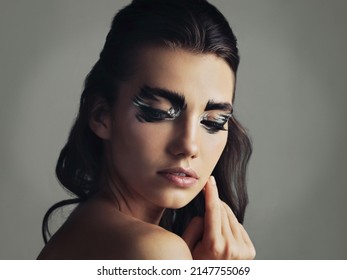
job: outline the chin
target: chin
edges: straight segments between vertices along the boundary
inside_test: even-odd
[[[164,203],[163,204],[163,208],[172,209],[179,209],[185,206],[191,202],[194,198],[186,198],[178,197],[175,199],[174,200],[171,196],[169,200]]]

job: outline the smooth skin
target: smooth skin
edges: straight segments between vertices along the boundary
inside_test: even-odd
[[[220,200],[214,178],[210,176],[225,146],[227,138],[227,131],[219,131],[213,134],[209,133],[201,120],[203,115],[207,113],[212,115],[211,119],[224,112],[216,110],[206,112],[205,108],[208,101],[231,103],[235,82],[234,75],[229,66],[223,59],[211,54],[195,54],[184,50],[153,47],[146,47],[137,58],[134,73],[129,79],[120,85],[117,99],[114,108],[108,108],[102,100],[96,103],[95,110],[103,106],[102,115],[96,113],[89,123],[92,131],[103,140],[105,149],[103,175],[100,181],[100,191],[86,202],[79,205],[42,251],[38,259],[254,259],[255,249],[247,233],[228,206]],[[178,118],[159,122],[141,122],[136,118],[137,110],[132,101],[143,85],[166,89],[183,94],[187,106]],[[204,192],[206,207],[205,217],[193,219],[184,233],[182,238],[160,227],[159,222],[165,209],[172,208],[176,209],[187,205],[200,191]],[[158,171],[174,167],[192,168],[199,176],[195,184],[188,187],[177,186],[173,182],[158,174]],[[160,100],[155,106],[161,109],[167,106],[169,102]]]
[[[240,224],[228,205],[221,201],[218,196],[218,192],[215,180],[213,176],[211,176],[204,189],[205,201],[205,208],[206,210],[204,218],[197,217],[193,219],[183,235],[183,238],[188,245],[194,259],[222,259],[226,260],[235,259],[253,259],[255,256],[255,249],[247,233],[242,225]]]

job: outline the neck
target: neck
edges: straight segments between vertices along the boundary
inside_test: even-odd
[[[165,209],[151,204],[147,202],[141,197],[128,191],[126,188],[119,187],[119,184],[106,184],[101,187],[98,196],[112,204],[115,208],[124,214],[148,223],[158,225],[161,219]]]

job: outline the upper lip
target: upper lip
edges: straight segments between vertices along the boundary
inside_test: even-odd
[[[193,169],[189,168],[178,167],[174,167],[172,168],[168,168],[158,171],[158,173],[184,173],[186,176],[191,177],[197,179],[199,179],[199,177],[195,171]]]

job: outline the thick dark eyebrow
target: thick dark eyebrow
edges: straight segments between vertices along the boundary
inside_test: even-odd
[[[216,110],[220,110],[225,111],[230,114],[232,114],[233,110],[232,104],[227,102],[216,102],[212,100],[209,100],[205,108],[205,111]]]
[[[155,87],[151,87],[146,85],[142,87],[141,87],[139,96],[142,98],[147,99],[158,101],[159,100],[155,97],[161,97],[167,99],[172,105],[172,106],[180,109],[183,110],[186,106],[185,98],[183,94],[170,90],[162,88]]]

